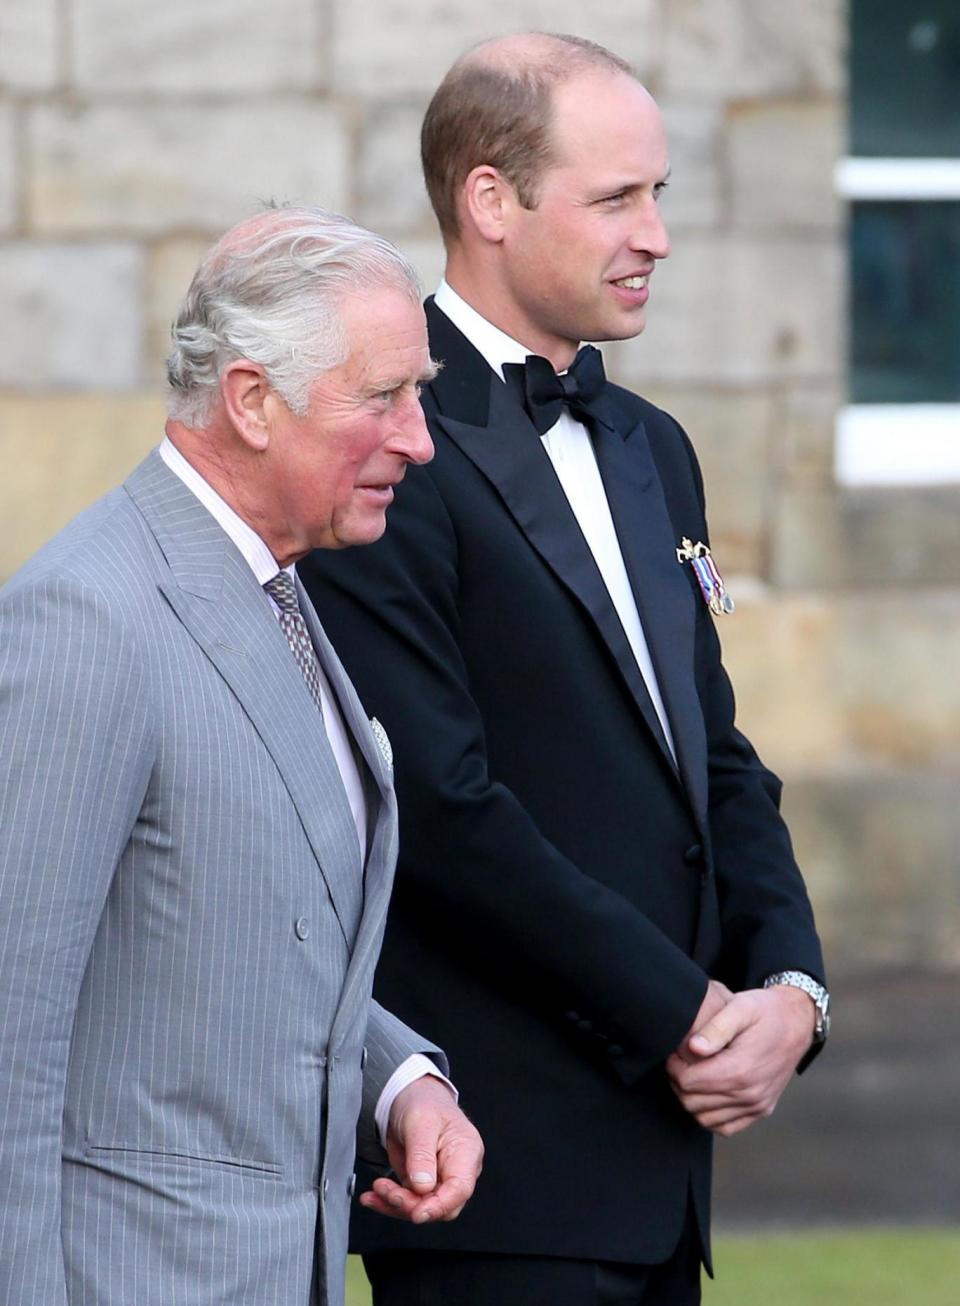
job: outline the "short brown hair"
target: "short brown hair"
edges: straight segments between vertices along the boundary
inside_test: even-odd
[[[551,133],[553,87],[592,67],[635,76],[631,65],[603,47],[577,36],[528,32],[531,41],[525,57],[499,53],[497,49],[524,38],[510,38],[480,46],[455,62],[428,105],[421,132],[421,158],[427,190],[444,238],[455,238],[459,232],[456,196],[471,170],[483,163],[495,168],[510,182],[524,208],[536,208],[538,179],[555,157]]]

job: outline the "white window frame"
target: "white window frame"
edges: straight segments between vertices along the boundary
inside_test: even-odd
[[[835,473],[838,483],[845,486],[894,485],[927,485],[960,483],[960,404],[849,404],[839,410],[835,430]],[[840,196],[849,201],[907,200],[916,201],[960,200],[960,158],[849,158],[840,159],[835,170],[835,186]]]

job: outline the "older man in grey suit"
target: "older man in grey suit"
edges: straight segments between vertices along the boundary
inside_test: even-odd
[[[228,233],[201,264],[174,330],[168,436],[127,481],[66,528],[0,590],[0,1300],[4,1306],[291,1306],[341,1302],[356,1125],[362,1154],[395,1170],[362,1199],[378,1211],[422,1222],[455,1216],[473,1188],[483,1148],[443,1079],[443,1055],[370,1000],[397,844],[389,740],[363,710],[291,567],[309,549],[374,541],[406,465],[432,456],[416,393],[432,373],[415,275],[388,242],[321,210],[287,209],[263,214]]]

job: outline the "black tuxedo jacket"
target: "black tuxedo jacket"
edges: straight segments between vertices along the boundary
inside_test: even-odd
[[[807,897],[778,808],[780,785],[734,726],[734,703],[713,623],[690,570],[675,557],[682,537],[707,542],[700,475],[689,440],[670,416],[612,384],[606,389],[607,425],[595,429],[598,462],[674,736],[675,766],[614,606],[537,433],[504,385],[443,313],[427,302],[432,353],[444,366],[422,398],[437,452],[430,466],[409,468],[389,511],[385,538],[364,549],[318,552],[299,565],[300,574],[369,711],[383,722],[393,742],[401,824],[400,864],[377,984],[379,999],[446,1049],[463,1102],[487,1141],[486,1169],[475,1197],[456,1223],[414,1228],[356,1211],[352,1239],[357,1250],[420,1247],[654,1262],[671,1254],[691,1197],[707,1252],[711,1138],[679,1107],[662,1065],[692,1023],[712,974],[736,988],[756,985],[776,969],[797,968],[822,978],[822,960]]]

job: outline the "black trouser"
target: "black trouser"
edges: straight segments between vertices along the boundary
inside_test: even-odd
[[[699,1241],[689,1222],[674,1254],[662,1265],[641,1266],[573,1259],[452,1252],[387,1252],[364,1256],[364,1263],[373,1288],[373,1306],[698,1306],[701,1300]]]

